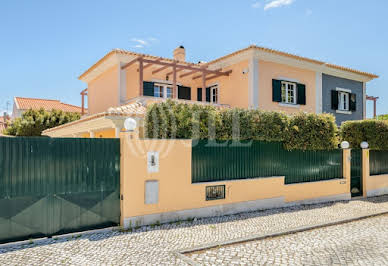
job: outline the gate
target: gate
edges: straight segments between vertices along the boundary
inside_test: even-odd
[[[360,149],[352,149],[351,152],[351,193],[352,197],[362,196],[363,194],[362,187],[362,150]]]
[[[40,137],[28,138],[8,138],[2,137],[0,141],[0,242],[32,238],[106,227],[119,224],[120,213],[119,190],[120,180],[120,144],[118,139],[57,139]]]

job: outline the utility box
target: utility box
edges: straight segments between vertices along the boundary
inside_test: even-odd
[[[159,182],[156,180],[150,180],[145,182],[145,204],[157,204],[158,202]]]

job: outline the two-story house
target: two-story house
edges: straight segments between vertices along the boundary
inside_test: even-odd
[[[55,137],[117,137],[123,126],[123,121],[128,117],[135,117],[139,119],[144,115],[146,105],[152,102],[163,100],[168,98],[204,104],[212,104],[232,107],[249,108],[295,113],[300,111],[315,113],[333,113],[338,124],[347,120],[365,119],[366,83],[379,76],[369,73],[257,46],[251,46],[206,63],[207,62],[191,63],[186,61],[186,50],[181,46],[174,50],[172,59],[159,57],[117,49],[111,51],[86,71],[78,78],[87,84],[88,104],[89,115],[83,119],[45,131],[44,134]]]

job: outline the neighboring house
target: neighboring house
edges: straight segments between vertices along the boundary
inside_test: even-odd
[[[7,128],[7,122],[9,122],[10,118],[8,114],[5,111],[3,115],[4,116],[0,116],[0,135],[2,135],[4,130]]]
[[[37,110],[41,109],[42,108],[45,110],[50,111],[54,109],[59,110],[63,110],[61,111],[68,112],[81,113],[82,111],[81,107],[63,103],[58,100],[44,99],[31,98],[19,97],[15,97],[14,100],[13,110],[12,117],[15,118],[21,117],[22,113],[30,109]]]
[[[70,124],[66,126],[62,126],[59,132],[55,128],[45,132],[52,136],[93,136],[95,130],[102,130],[96,125],[91,127],[93,117],[108,117],[109,110],[125,109],[128,104],[133,108],[133,103],[141,103],[145,107],[148,103],[170,98],[193,102],[233,107],[260,109],[293,113],[301,111],[313,113],[333,113],[339,125],[344,120],[365,119],[366,83],[379,76],[369,73],[257,46],[251,46],[206,63],[202,62],[195,64],[186,62],[185,58],[186,50],[181,46],[174,50],[173,59],[158,57],[117,49],[108,53],[78,78],[88,84],[88,105],[90,117],[86,118],[90,128],[82,127],[83,131],[79,131],[79,126],[83,119],[77,122],[77,126]],[[120,119],[116,119],[113,126],[110,122],[103,125],[110,129],[108,136],[117,136],[123,119],[131,115],[119,113]]]

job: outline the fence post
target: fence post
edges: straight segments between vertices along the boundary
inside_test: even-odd
[[[367,183],[369,179],[370,173],[370,161],[369,151],[371,151],[367,148],[363,148],[365,149],[362,149],[362,179],[363,193],[363,197],[367,197]]]
[[[350,193],[351,175],[351,149],[347,148],[344,148],[343,151],[343,178],[346,179],[346,183],[349,184],[349,191]]]

